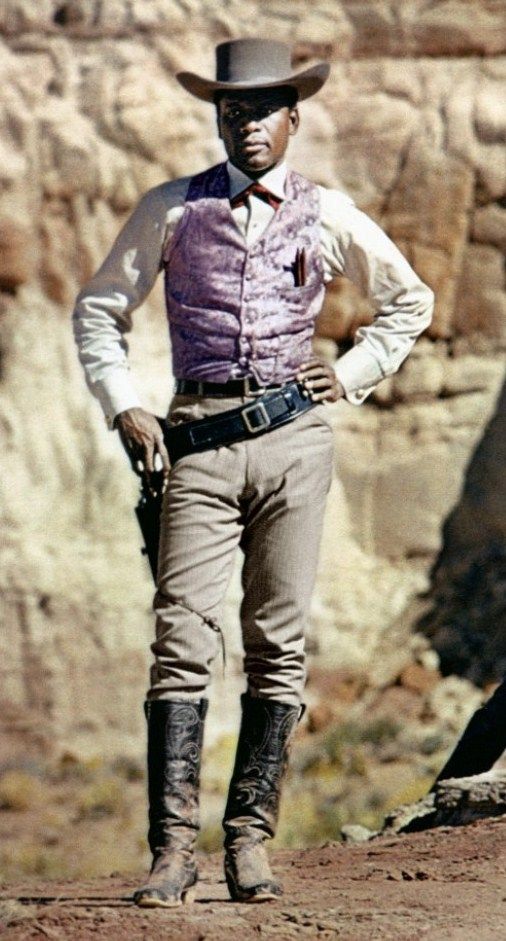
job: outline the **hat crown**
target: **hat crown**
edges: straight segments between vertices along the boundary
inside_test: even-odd
[[[242,83],[261,81],[275,81],[289,77],[291,69],[291,48],[285,43],[273,40],[241,39],[222,43],[216,47],[216,78],[217,82]]]

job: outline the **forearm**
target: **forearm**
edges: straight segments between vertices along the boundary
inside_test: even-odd
[[[165,228],[167,204],[164,188],[160,187],[146,194],[120,233],[99,271],[82,290],[77,299],[73,315],[73,328],[79,356],[89,387],[100,403],[110,427],[118,413],[141,405],[129,372],[127,357],[128,347],[125,337],[132,327],[132,313],[143,301],[151,289],[159,271]]]
[[[418,338],[429,326],[433,316],[434,296],[431,290],[420,281],[411,287],[403,297],[396,299],[395,303],[387,306],[377,314],[373,323],[358,329],[355,336],[355,346],[338,359],[335,369],[336,375],[345,390],[347,400],[354,404],[361,404],[371,393],[382,379],[395,373],[409,354]]]
[[[140,402],[131,378],[127,358],[128,348],[124,334],[131,324],[124,324],[120,327],[119,316],[124,316],[129,305],[127,297],[116,292],[108,293],[104,287],[101,292],[96,294],[85,289],[78,297],[73,316],[74,335],[78,350],[78,356],[85,373],[87,383],[94,396],[98,399],[110,428],[115,416],[126,409],[139,406]]]
[[[422,282],[393,242],[369,217],[352,206],[345,206],[341,215],[342,226],[334,243],[335,270],[350,279],[371,302],[375,310],[374,323],[358,328],[355,337],[355,346],[339,359],[334,370],[345,391],[347,399],[354,404],[361,404],[381,380],[397,371],[420,335],[430,324],[433,312],[434,296],[432,291]]]

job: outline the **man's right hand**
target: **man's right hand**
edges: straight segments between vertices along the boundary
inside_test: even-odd
[[[121,440],[135,473],[144,478],[149,488],[152,484],[152,477],[155,472],[160,471],[160,467],[155,467],[155,459],[158,454],[161,461],[163,477],[163,489],[165,489],[170,469],[170,461],[163,437],[163,433],[159,423],[155,416],[139,407],[134,407],[118,414],[114,421],[114,427],[118,429]]]

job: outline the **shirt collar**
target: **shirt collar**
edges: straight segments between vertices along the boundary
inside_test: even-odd
[[[285,185],[287,173],[287,165],[285,161],[263,174],[259,180],[269,191],[282,200],[285,200]],[[254,180],[244,173],[228,160],[226,165],[230,183],[230,198],[232,198],[241,192],[254,181]]]

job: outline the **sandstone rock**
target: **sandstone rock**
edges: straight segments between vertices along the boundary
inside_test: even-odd
[[[348,824],[341,828],[341,835],[344,842],[356,845],[366,842],[378,835],[378,831],[373,831],[361,825]]]
[[[506,209],[497,204],[493,204],[477,209],[474,217],[472,234],[475,241],[493,245],[505,252],[506,252]]]
[[[404,805],[395,809],[386,816],[380,835],[395,833],[412,832],[427,829],[435,825],[435,799],[432,793],[423,799],[412,805]]]
[[[405,245],[420,276],[433,285],[436,291],[436,308],[434,320],[429,331],[432,337],[446,336],[451,330],[455,279],[460,268],[468,227],[468,212],[472,203],[473,176],[469,167],[461,160],[434,151],[421,142],[410,147],[405,164],[400,173],[398,182],[391,196],[385,220],[389,234],[397,242]],[[428,191],[432,194],[429,205],[426,198]]]
[[[22,220],[4,217],[0,221],[0,291],[12,292],[21,284],[25,283],[33,277],[38,264],[34,258],[34,244],[36,240],[36,236]]]
[[[354,708],[365,684],[386,685],[411,674],[412,661],[437,664],[437,655],[412,643],[413,601],[429,588],[429,573],[444,537],[443,526],[462,490],[469,462],[494,408],[500,376],[500,311],[504,306],[502,262],[503,127],[498,102],[506,72],[499,56],[501,11],[489,0],[434,5],[322,0],[310,9],[300,0],[262,4],[254,0],[233,0],[225,5],[169,0],[40,0],[5,0],[0,9],[0,184],[0,287],[6,292],[1,305],[2,400],[0,406],[3,541],[0,592],[5,628],[0,638],[0,684],[12,704],[30,699],[55,740],[87,753],[98,747],[140,752],[144,718],[131,707],[144,696],[151,625],[151,587],[131,513],[137,490],[115,436],[106,431],[99,409],[89,398],[75,359],[68,322],[73,295],[99,263],[142,191],[166,179],[198,170],[222,158],[213,108],[188,97],[173,79],[182,67],[212,73],[214,41],[257,32],[295,41],[298,68],[324,57],[332,62],[332,77],[319,96],[302,104],[302,131],[294,140],[293,166],[325,185],[344,189],[390,232],[420,274],[437,290],[437,313],[431,336],[397,377],[387,379],[360,410],[342,402],[331,412],[336,431],[336,481],[331,491],[310,630],[311,663],[348,669],[361,683],[350,687]],[[160,285],[136,315],[130,355],[135,380],[147,406],[163,412],[170,396],[170,371]],[[223,609],[230,663],[224,680],[218,662],[210,730],[237,720],[241,648],[237,619],[240,585],[239,562]],[[375,311],[352,284],[337,280],[318,325],[329,359],[348,348],[357,325],[369,322]],[[498,533],[502,463],[496,437],[483,458],[478,491],[488,496],[461,527],[477,541]],[[493,651],[468,599],[465,614],[476,634],[463,637],[462,619],[451,622],[453,656],[465,647],[466,665],[477,637],[488,670]],[[445,709],[430,699],[427,722],[445,722]],[[488,579],[486,611],[498,611],[495,581]]]
[[[406,9],[413,18],[413,32],[419,48],[426,55],[436,55],[451,56],[477,54],[494,55],[505,50],[504,36],[500,25],[502,9],[492,2],[483,2],[475,0],[462,6],[457,0],[420,9],[418,5]]]
[[[441,545],[440,518],[450,510],[458,496],[465,455],[458,453],[458,449],[442,442],[429,443],[419,453],[413,448],[410,455],[400,455],[395,459],[385,460],[378,468],[374,485],[375,494],[373,522],[376,552],[391,558],[429,556],[437,552]]]
[[[461,825],[483,817],[501,815],[506,814],[506,773],[502,771],[490,771],[471,777],[445,780],[436,786],[435,805],[437,813],[437,823],[442,822]]]
[[[484,333],[498,338],[504,337],[506,328],[506,302],[504,294],[504,269],[502,253],[492,246],[470,244],[466,249],[463,260],[463,269],[456,303],[455,326],[457,332],[461,334]]]
[[[443,387],[445,368],[445,362],[437,356],[426,356],[424,357],[414,357],[407,360],[402,371],[395,376],[393,386],[393,394],[396,400],[404,401],[415,399],[430,400],[438,397]]]
[[[481,705],[483,697],[470,682],[455,676],[448,676],[431,690],[429,690],[425,700],[424,715],[426,720],[430,721],[436,718],[448,728],[460,733],[475,710]]]
[[[424,694],[433,689],[438,683],[440,679],[439,673],[433,670],[429,670],[419,664],[411,663],[402,671],[399,677],[399,684],[405,688],[421,694]]]
[[[0,15],[0,31],[4,32],[9,35],[18,35],[24,31],[28,31],[31,29],[43,28],[44,24],[51,21],[54,4],[51,0],[43,0],[35,6],[28,0],[10,0],[2,5]]]
[[[481,146],[476,156],[475,162],[477,173],[477,185],[476,192],[478,201],[483,204],[492,201],[501,200],[504,194],[506,185],[506,155],[504,146],[500,144],[490,144]]]
[[[444,379],[442,391],[444,395],[453,396],[464,393],[477,392],[497,388],[498,390],[504,374],[504,366],[499,360],[469,355],[461,356],[456,359],[449,359],[445,362]]]
[[[475,112],[475,125],[479,138],[486,143],[502,142],[506,140],[506,106],[504,100],[503,89],[499,82],[488,82],[482,84],[476,99]]]
[[[337,102],[334,120],[339,130],[336,146],[336,169],[344,189],[354,195],[361,204],[371,209],[380,205],[381,195],[397,190],[399,168],[418,124],[416,111],[408,102],[381,93],[357,95],[354,108],[349,109],[349,101],[344,92],[344,88],[337,86],[336,91]],[[374,141],[374,148],[364,149],[361,145],[363,131]],[[359,69],[356,65],[349,70],[348,82],[353,82],[354,74]]]
[[[441,826],[463,826],[479,819],[506,815],[506,774],[502,771],[491,771],[468,778],[451,779],[436,783],[434,792],[415,804],[402,806],[386,816],[380,835],[399,834],[419,831]],[[376,833],[368,837],[364,833],[364,839],[372,838]]]

